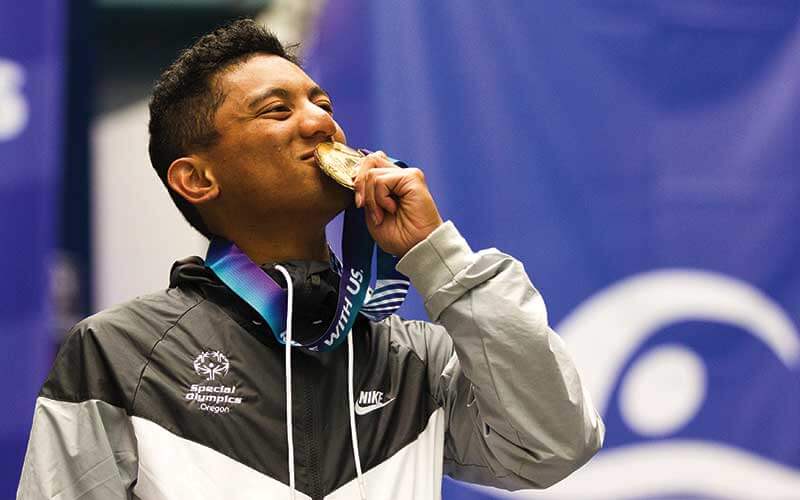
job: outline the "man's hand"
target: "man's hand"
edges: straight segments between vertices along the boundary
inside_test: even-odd
[[[361,161],[355,179],[355,200],[357,208],[364,207],[369,231],[376,243],[387,253],[400,257],[422,240],[443,223],[437,208],[425,182],[423,173],[417,168],[401,168],[390,162],[385,154],[379,151],[365,156]]]

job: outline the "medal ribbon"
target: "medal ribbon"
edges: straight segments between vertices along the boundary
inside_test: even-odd
[[[339,261],[331,250],[331,266],[340,277],[338,301],[333,321],[319,338],[306,343],[292,341],[292,345],[305,348],[312,351],[331,351],[346,339],[359,313],[374,321],[379,321],[395,312],[402,304],[408,292],[409,280],[394,268],[399,259],[377,248],[377,278],[374,290],[369,285],[371,281],[373,248],[377,247],[367,228],[363,211],[352,205],[345,211],[342,237],[343,263]],[[222,238],[215,237],[211,241],[205,263],[230,289],[256,310],[269,326],[278,342],[285,344],[287,292],[233,243]]]

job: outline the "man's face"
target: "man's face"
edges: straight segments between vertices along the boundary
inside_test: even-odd
[[[345,143],[344,133],[333,118],[331,99],[306,73],[293,63],[275,55],[255,55],[245,62],[224,71],[216,81],[226,95],[215,116],[215,125],[220,137],[216,144],[201,154],[208,163],[220,187],[220,198],[228,223],[254,224],[266,217],[299,217],[295,223],[325,223],[352,201],[352,193],[334,183],[316,165],[313,153],[316,144],[331,139]]]

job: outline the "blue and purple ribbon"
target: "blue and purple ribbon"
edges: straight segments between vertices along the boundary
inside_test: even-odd
[[[376,246],[367,228],[363,210],[351,205],[345,212],[342,241],[344,263],[339,262],[331,250],[331,266],[340,277],[337,308],[333,321],[319,338],[302,344],[293,339],[292,345],[315,351],[328,351],[335,348],[346,339],[359,313],[373,321],[379,321],[395,312],[402,304],[408,292],[409,280],[394,268],[399,259],[377,248],[377,279],[374,290],[369,286],[371,279],[373,250]],[[206,265],[235,293],[256,310],[269,326],[278,342],[285,343],[287,299],[287,292],[245,254],[234,243],[221,238],[213,238],[209,247],[206,258]]]

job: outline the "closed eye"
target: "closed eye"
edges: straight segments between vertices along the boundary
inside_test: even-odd
[[[291,108],[286,105],[276,105],[278,106],[269,107],[258,113],[257,117],[266,119],[283,120],[288,119],[291,114]]]
[[[333,113],[333,107],[331,103],[329,102],[318,102],[317,105],[319,107],[327,112],[332,115]]]
[[[279,105],[281,106],[277,106],[266,109],[262,114],[267,113],[278,113],[287,112],[291,111],[289,107],[284,105]]]

